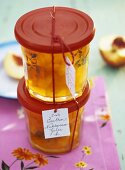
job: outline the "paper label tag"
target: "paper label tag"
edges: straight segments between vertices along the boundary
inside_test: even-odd
[[[27,65],[25,59],[23,57],[23,60],[24,72],[25,79],[28,80],[28,74]]]
[[[57,110],[55,113],[53,108],[53,110],[50,110],[42,111],[43,122],[44,130],[45,139],[52,138],[67,136],[70,136],[69,120],[68,113],[68,109],[66,108],[60,108],[62,109],[57,109]]]
[[[66,84],[70,91],[73,97],[75,97],[75,69],[68,57],[66,57],[66,61],[70,64],[70,66],[66,64],[66,74],[65,72],[66,76]]]

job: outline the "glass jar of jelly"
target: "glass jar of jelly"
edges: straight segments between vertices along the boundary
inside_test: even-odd
[[[68,101],[73,99],[72,93],[67,85],[66,80],[66,64],[65,60],[64,55],[71,61],[73,66],[75,70],[75,97],[81,96],[87,84],[88,63],[89,49],[89,45],[94,36],[94,25],[92,19],[86,14],[78,10],[70,8],[64,7],[55,7],[55,16],[54,20],[55,24],[55,35],[59,36],[64,44],[55,41],[52,48],[52,13],[53,8],[48,7],[34,10],[22,16],[17,22],[15,28],[15,34],[17,41],[21,44],[23,55],[23,59],[25,75],[26,86],[31,96],[44,101],[53,102],[53,74],[54,76],[54,85],[55,101],[57,102]],[[54,61],[52,64],[52,52],[54,56]]]
[[[29,139],[32,146],[46,153],[63,153],[68,152],[75,148],[79,145],[80,137],[80,130],[82,117],[84,114],[84,107],[89,97],[90,91],[89,83],[87,82],[85,89],[83,93],[80,97],[76,98],[78,105],[76,104],[75,100],[71,100],[66,102],[58,102],[55,106],[53,103],[49,102],[44,102],[31,97],[25,85],[25,83],[24,79],[25,78],[21,79],[19,83],[17,92],[18,94],[18,99],[20,103],[23,107],[25,112],[28,129]],[[70,135],[61,137],[51,138],[46,139],[45,136],[43,122],[43,117],[42,115],[44,110],[56,109],[60,109],[58,108],[68,108],[69,125],[70,131]]]

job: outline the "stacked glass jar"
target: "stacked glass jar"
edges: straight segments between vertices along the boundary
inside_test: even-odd
[[[94,25],[92,19],[86,14],[75,9],[63,7],[48,7],[34,10],[22,16],[17,22],[15,28],[15,35],[17,40],[21,45],[23,56],[23,60],[25,76],[20,81],[18,87],[18,98],[20,102],[24,107],[26,113],[27,123],[29,131],[29,138],[32,145],[47,153],[62,153],[67,152],[78,146],[80,137],[81,118],[84,106],[88,99],[90,92],[89,84],[87,80],[88,66],[89,44],[94,36]],[[49,111],[52,111],[55,115],[59,113],[60,109],[63,116],[64,109],[67,109],[68,113],[67,121],[68,120],[69,133],[63,135],[59,134],[57,136],[47,137],[43,113],[45,112],[45,117],[47,117]],[[54,120],[59,122],[59,116],[58,119]],[[47,121],[52,119],[48,117]],[[51,124],[53,126],[52,121]]]

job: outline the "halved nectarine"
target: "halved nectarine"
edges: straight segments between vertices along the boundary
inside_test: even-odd
[[[24,73],[23,65],[21,56],[18,55],[13,53],[14,52],[11,52],[7,53],[7,54],[4,59],[3,66],[4,64],[4,68],[7,74],[11,77],[15,79],[19,79],[23,77]]]
[[[125,37],[121,36],[106,36],[108,37],[103,37],[100,42],[99,46],[99,50],[103,59],[108,63],[106,64],[108,64],[114,67],[118,67],[124,65],[125,65]]]

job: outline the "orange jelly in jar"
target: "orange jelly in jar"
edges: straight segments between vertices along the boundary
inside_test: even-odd
[[[63,54],[72,62],[74,57],[73,65],[75,70],[75,97],[81,96],[85,88],[87,83],[88,63],[89,45],[94,36],[94,25],[92,19],[86,14],[82,12],[75,9],[63,7],[55,7],[55,35],[60,36],[63,43],[54,42],[52,49],[52,15],[51,17],[52,7],[47,8],[43,8],[32,11],[22,16],[17,22],[15,28],[15,34],[17,41],[21,44],[22,48],[23,56],[23,61],[25,69],[25,76],[26,86],[31,96],[37,99],[49,102],[53,102],[53,93],[55,93],[55,101],[57,102],[68,101],[73,99],[72,95],[67,85],[66,80],[66,63]],[[54,62],[52,63],[52,52],[54,55]],[[54,73],[52,75],[52,64],[54,69]],[[53,87],[53,80],[54,82],[54,90]],[[52,79],[54,74],[54,80]]]
[[[46,109],[54,109],[54,105],[51,103],[46,103],[32,98],[29,94],[26,88],[25,84],[24,79],[21,79],[18,86],[18,99],[24,108],[28,128],[29,138],[31,145],[36,148],[46,153],[55,153],[53,154],[59,153],[63,153],[68,152],[75,148],[79,145],[80,135],[80,130],[82,117],[84,114],[84,106],[88,99],[90,93],[89,84],[87,83],[86,87],[82,96],[77,98],[79,109],[79,111],[75,101],[73,100],[63,103],[65,102],[58,103],[55,108],[55,109],[62,108],[68,108],[69,125],[70,129],[70,135],[68,136],[59,137],[46,139],[45,137],[44,130],[42,114],[42,111]]]
[[[51,54],[41,53],[26,49],[27,48],[22,47],[22,50],[24,55],[24,59],[27,66],[27,74],[28,78],[26,80],[26,85],[29,91],[29,92],[33,97],[41,99],[45,101],[53,101],[52,79],[52,67],[51,58],[52,58]],[[73,63],[76,72],[75,87],[75,91],[76,91],[75,95],[76,97],[81,96],[86,85],[87,79],[88,65],[88,61],[89,45],[86,46],[73,52],[75,57],[74,60],[74,65]],[[70,100],[72,97],[70,92],[66,84],[66,77],[65,70],[66,64],[63,59],[62,54],[55,54],[54,57],[55,64],[54,65],[55,86],[55,98],[57,102]],[[65,55],[69,57],[70,60],[72,60],[71,55],[70,53],[66,53]]]

